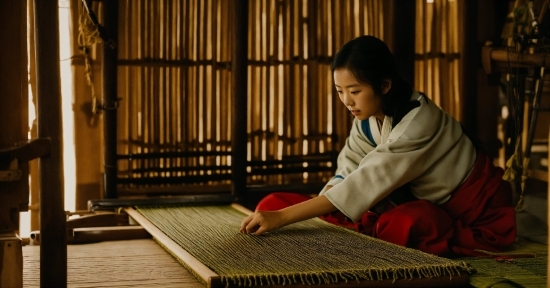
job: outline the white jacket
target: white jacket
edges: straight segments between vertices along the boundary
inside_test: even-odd
[[[473,167],[476,156],[475,148],[462,129],[461,124],[430,100],[415,91],[410,100],[418,100],[421,105],[412,110],[391,130],[391,121],[385,120],[380,132],[378,131],[375,117],[362,121],[355,119],[349,136],[344,147],[338,157],[338,167],[335,176],[319,194],[326,196],[333,205],[353,221],[358,221],[365,212],[397,188],[408,183],[414,196],[420,199],[425,199],[437,204],[442,204],[448,200],[452,191],[467,179]],[[363,128],[367,124],[363,121],[370,121],[370,131],[375,144],[369,140]],[[333,186],[330,190],[325,190],[329,184]]]

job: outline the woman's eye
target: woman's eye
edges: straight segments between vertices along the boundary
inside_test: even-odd
[[[360,93],[360,91],[352,91],[351,94],[356,95]]]

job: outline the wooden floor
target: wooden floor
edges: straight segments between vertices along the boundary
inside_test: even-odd
[[[68,287],[166,287],[205,288],[193,275],[155,241],[151,239],[140,239],[142,240],[110,241],[90,244],[68,245],[67,250],[68,257],[67,262],[68,269],[67,274]],[[40,267],[40,246],[23,246],[24,268],[24,287],[39,287]]]
[[[167,287],[202,288],[206,287],[153,239],[141,239],[139,240],[109,241],[90,244],[68,245],[67,250],[68,257],[67,264],[68,268],[67,277],[68,287]],[[537,254],[536,258],[521,258],[515,259],[515,264],[500,262],[490,259],[480,258],[462,259],[478,270],[476,274],[472,275],[468,287],[497,287],[494,283],[500,283],[504,281],[526,285],[508,286],[501,287],[548,287],[546,281],[547,245],[523,241],[518,241],[513,252],[527,254]],[[23,253],[24,261],[23,274],[24,287],[39,287],[40,246],[23,246]]]

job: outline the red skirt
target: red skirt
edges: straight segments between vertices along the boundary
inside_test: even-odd
[[[499,167],[495,167],[484,153],[478,152],[474,168],[467,180],[453,192],[450,200],[440,206],[426,200],[416,200],[396,206],[388,207],[386,211],[380,214],[368,211],[355,223],[346,218],[341,212],[332,213],[321,217],[325,221],[341,226],[353,229],[361,233],[368,235],[399,245],[417,249],[432,254],[449,257],[460,256],[471,256],[486,255],[481,250],[493,252],[499,252],[514,242],[516,238],[516,225],[515,210],[513,206],[511,185],[506,181],[502,180],[503,170]],[[268,195],[258,203],[256,210],[277,210],[311,199],[303,194],[284,192],[277,192]]]

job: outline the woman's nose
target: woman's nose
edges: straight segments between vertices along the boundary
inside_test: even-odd
[[[353,106],[353,102],[352,98],[351,98],[349,93],[344,92],[343,94],[342,92],[342,101],[345,106]]]

